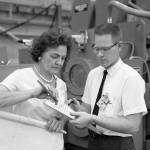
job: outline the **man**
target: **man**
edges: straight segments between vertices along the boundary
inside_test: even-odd
[[[114,24],[104,24],[96,27],[95,31],[95,42],[93,48],[93,50],[96,55],[100,65],[94,69],[90,71],[89,75],[88,75],[82,100],[84,104],[80,106],[79,112],[72,113],[73,116],[75,116],[75,119],[69,122],[80,128],[88,127],[92,125],[100,132],[98,133],[89,130],[89,137],[88,150],[133,150],[135,149],[132,137],[132,134],[138,131],[143,116],[147,111],[144,98],[145,88],[145,84],[139,73],[135,70],[126,64],[122,61],[119,55],[120,48],[120,43],[122,36],[122,34],[118,26]]]

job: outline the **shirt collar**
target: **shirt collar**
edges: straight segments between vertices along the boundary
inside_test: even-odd
[[[108,74],[113,75],[115,73],[116,73],[117,70],[121,67],[123,63],[121,59],[119,59],[114,65],[107,69],[108,73]]]

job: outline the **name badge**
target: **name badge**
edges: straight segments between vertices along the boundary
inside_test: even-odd
[[[106,93],[104,94],[103,94],[97,103],[98,106],[100,111],[104,111],[109,103],[110,105],[111,103],[109,99],[109,96],[108,95],[110,94]]]

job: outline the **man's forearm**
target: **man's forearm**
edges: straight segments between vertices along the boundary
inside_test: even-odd
[[[141,121],[141,119],[135,119],[138,121],[135,121],[131,119],[124,117],[115,117],[117,118],[103,116],[103,115],[98,116],[92,115],[92,120],[91,118],[92,122],[90,123],[98,125],[109,130],[122,133],[131,134],[132,134],[138,131],[138,128]]]

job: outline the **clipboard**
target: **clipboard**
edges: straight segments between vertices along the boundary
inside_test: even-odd
[[[60,103],[56,104],[51,102],[52,101],[47,101],[43,103],[45,104],[45,105],[59,112],[64,115],[70,119],[75,119],[75,117],[70,115],[71,112],[74,112],[74,110],[68,106],[68,105],[64,103]]]
[[[57,105],[53,103],[50,101],[46,101],[44,104],[49,107],[59,112],[64,115],[70,119],[75,119],[75,117],[70,115],[71,112],[74,112],[74,110],[70,108],[67,104],[61,103],[62,104],[57,104]],[[91,125],[90,124],[87,128],[99,134],[102,134],[101,131],[98,130],[95,126]]]

